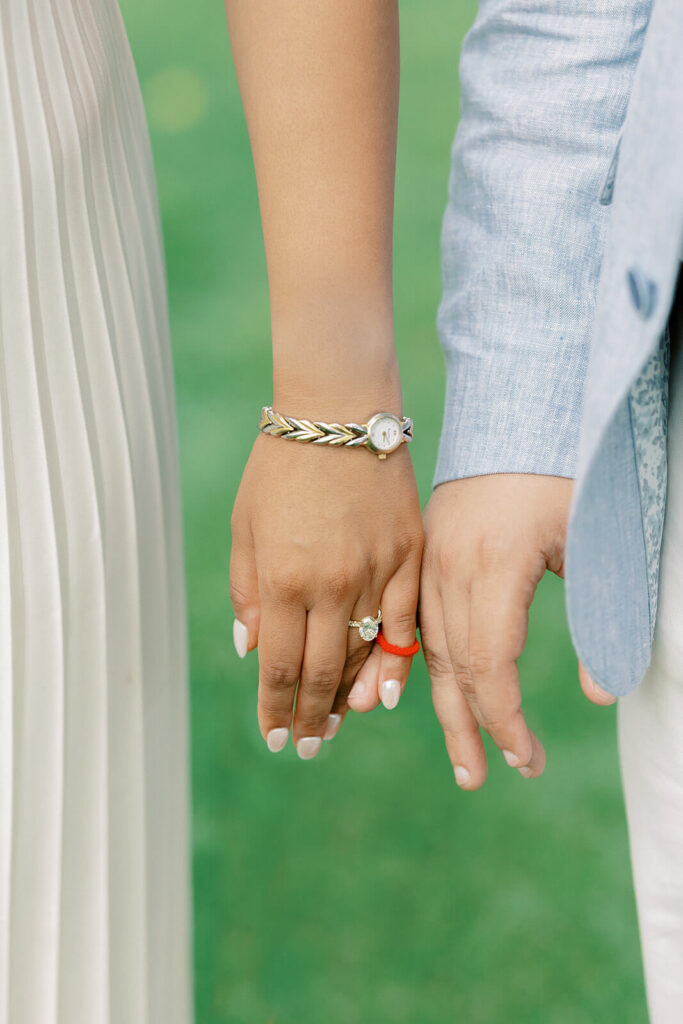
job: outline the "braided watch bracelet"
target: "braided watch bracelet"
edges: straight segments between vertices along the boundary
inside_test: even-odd
[[[380,412],[371,417],[367,423],[328,423],[286,416],[275,411],[270,407],[263,407],[258,425],[261,432],[288,440],[337,447],[365,447],[377,455],[379,459],[384,459],[404,442],[410,442],[413,437],[413,421],[406,417],[400,418],[392,413]]]

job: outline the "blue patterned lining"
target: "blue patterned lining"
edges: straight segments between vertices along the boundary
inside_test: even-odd
[[[659,342],[629,394],[629,401],[634,441],[637,473],[639,482],[648,572],[648,584],[651,631],[654,631],[657,607],[659,564],[667,491],[667,435],[670,353],[670,336],[668,325],[660,337]]]

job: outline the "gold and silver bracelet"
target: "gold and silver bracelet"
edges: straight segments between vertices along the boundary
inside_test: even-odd
[[[376,413],[365,424],[349,423],[327,423],[283,415],[266,406],[262,408],[258,426],[261,432],[288,440],[337,447],[365,447],[382,459],[413,438],[413,422],[410,418],[397,416],[387,412]]]

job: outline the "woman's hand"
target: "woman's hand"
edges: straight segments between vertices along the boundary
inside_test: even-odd
[[[225,0],[232,47],[254,158],[268,271],[273,349],[273,405],[288,414],[327,421],[362,422],[378,410],[400,411],[400,389],[393,335],[392,260],[393,210],[399,80],[399,25],[397,0],[278,0]],[[282,749],[291,726],[299,754],[313,757],[324,735],[332,736],[346,709],[346,697],[357,672],[376,702],[379,685],[386,705],[395,705],[409,669],[408,660],[385,655],[347,626],[349,619],[376,614],[381,603],[387,639],[402,646],[413,642],[422,532],[412,466],[405,445],[382,463],[365,450],[330,450],[262,436],[256,442],[241,484],[234,512],[231,578],[239,644],[260,649],[259,722],[271,749]]]
[[[314,757],[323,738],[332,739],[347,709],[347,697],[356,677],[365,684],[373,706],[380,695],[387,707],[394,707],[406,682],[411,659],[387,654],[376,645],[362,640],[348,621],[383,612],[383,630],[390,643],[406,646],[414,641],[422,541],[420,508],[411,460],[405,444],[382,462],[365,450],[326,449],[259,435],[242,478],[232,517],[231,596],[237,621],[236,639],[243,652],[259,646],[258,718],[262,734],[272,751],[283,749],[290,729],[300,757]]]

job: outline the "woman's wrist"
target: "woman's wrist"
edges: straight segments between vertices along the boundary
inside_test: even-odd
[[[281,413],[311,420],[335,422],[366,422],[369,417],[380,411],[390,412],[399,416],[403,414],[402,397],[398,368],[391,367],[391,374],[354,378],[330,380],[308,376],[304,379],[283,383],[274,380],[272,407]]]
[[[380,338],[368,332],[350,337],[346,335],[315,344],[303,343],[295,357],[274,351],[273,407],[280,411],[305,418],[350,421],[383,410],[400,414],[402,410],[402,396],[399,370],[392,332]]]
[[[393,412],[400,413],[401,387],[394,337],[391,297],[384,289],[371,289],[363,295],[351,295],[349,289],[340,285],[339,294],[333,295],[323,289],[313,289],[314,295],[306,303],[290,303],[285,311],[281,306],[273,313],[273,407],[308,418],[350,420],[386,407]]]

